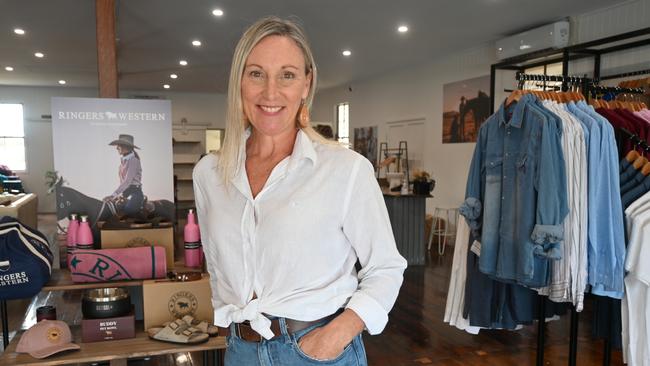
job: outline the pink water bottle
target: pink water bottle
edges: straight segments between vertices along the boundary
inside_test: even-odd
[[[78,228],[76,237],[77,241],[76,250],[82,249],[83,250],[94,249],[93,240],[93,235],[88,220],[88,216],[82,214],[81,221]]]
[[[76,248],[77,240],[77,233],[79,225],[77,218],[77,214],[70,214],[70,219],[67,230],[66,246],[67,252],[67,264],[70,268],[70,261]]]
[[[196,218],[193,208],[188,211],[187,223],[184,228],[184,249],[185,265],[188,267],[201,267],[203,262],[201,241],[199,227],[196,222]]]

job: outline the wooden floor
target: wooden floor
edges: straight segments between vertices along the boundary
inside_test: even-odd
[[[479,365],[484,366],[535,365],[536,349],[536,326],[530,326],[518,331],[500,331],[484,330],[477,336],[468,334],[444,323],[443,319],[453,253],[453,248],[448,248],[444,256],[431,255],[427,265],[410,267],[406,270],[404,283],[386,329],[380,336],[364,336],[369,364],[373,366],[428,365]],[[569,316],[547,324],[545,358],[545,365],[568,365]],[[591,325],[590,303],[586,302],[584,311],[580,316],[578,356],[578,366],[602,365],[603,342],[590,339]],[[61,306],[56,308],[61,318],[72,319],[73,324],[80,315],[78,308],[79,299],[71,293],[54,298],[56,293],[42,294],[43,301],[71,304],[76,302],[77,306]],[[18,329],[30,323],[25,316],[29,301],[9,301],[10,337]],[[39,219],[39,230],[49,236],[54,236],[56,225],[54,215],[42,215]],[[129,362],[129,365],[178,365],[172,357]],[[611,365],[622,365],[621,351],[614,351]],[[188,364],[202,364],[195,361]]]
[[[440,258],[437,253],[430,256],[429,263],[425,266],[409,267],[405,273],[405,280],[396,304],[390,315],[389,325],[380,336],[364,336],[370,366],[428,365],[493,365],[497,366],[518,365],[535,365],[536,355],[536,326],[529,326],[519,331],[509,331],[483,330],[476,336],[461,331],[443,322],[453,251],[448,248],[445,255]],[[569,334],[570,318],[566,316],[558,321],[548,322],[546,332],[545,365],[568,365]],[[603,341],[591,340],[591,305],[587,302],[584,312],[580,315],[577,365],[603,365]],[[611,365],[623,365],[620,351],[613,351]]]

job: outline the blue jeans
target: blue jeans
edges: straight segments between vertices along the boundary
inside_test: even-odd
[[[124,214],[130,217],[134,217],[136,215],[141,211],[144,201],[144,197],[141,186],[137,186],[131,185],[123,192],[123,196],[127,199],[123,209]]]
[[[236,328],[233,323],[230,328],[230,334],[227,338],[227,349],[225,355],[225,366],[289,366],[312,365],[351,366],[367,366],[366,354],[361,334],[354,338],[339,356],[330,360],[316,360],[305,354],[298,345],[301,338],[308,333],[318,327],[325,325],[327,321],[315,324],[303,330],[290,334],[287,330],[285,318],[279,318],[281,333],[271,340],[264,339],[260,342],[249,342],[241,339],[236,332]]]

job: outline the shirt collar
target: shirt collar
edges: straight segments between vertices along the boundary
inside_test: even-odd
[[[133,151],[128,154],[121,157],[121,161],[124,162],[128,161],[129,160],[133,157],[134,157],[134,153]]]
[[[316,151],[314,147],[314,143],[304,131],[300,129],[297,134],[296,139],[294,145],[293,151],[289,158],[288,170],[290,171],[296,168],[303,159],[307,159],[311,161],[313,167],[317,161],[317,155]]]
[[[313,167],[317,161],[317,154],[312,141],[309,137],[303,130],[299,130],[296,137],[292,153],[289,157],[287,168],[287,173],[295,169],[303,159],[307,159],[311,161]],[[245,132],[241,142],[237,171],[232,181],[235,187],[244,195],[252,199],[245,168],[246,154],[246,143],[252,132],[250,126]]]
[[[523,120],[523,114],[525,106],[529,103],[534,100],[534,96],[530,94],[524,94],[520,99],[520,100],[513,105],[506,107],[504,102],[499,109],[498,114],[499,125],[509,125],[516,128],[520,128],[522,124]],[[507,117],[507,112],[510,112],[511,110],[512,114],[509,121]]]

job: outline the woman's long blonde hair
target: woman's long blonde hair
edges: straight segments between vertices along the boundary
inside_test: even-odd
[[[295,22],[270,16],[259,20],[245,31],[236,47],[233,58],[229,80],[225,135],[223,145],[219,153],[219,159],[218,170],[225,182],[230,182],[236,172],[238,162],[242,153],[242,139],[249,124],[244,115],[241,92],[241,83],[246,61],[253,48],[263,39],[268,36],[277,35],[291,38],[301,50],[305,59],[305,75],[311,73],[311,81],[309,93],[303,104],[309,109],[311,107],[317,84],[317,67],[308,42],[303,30]],[[296,120],[296,126],[300,128],[314,141],[325,143],[330,143],[309,125],[303,126]]]

